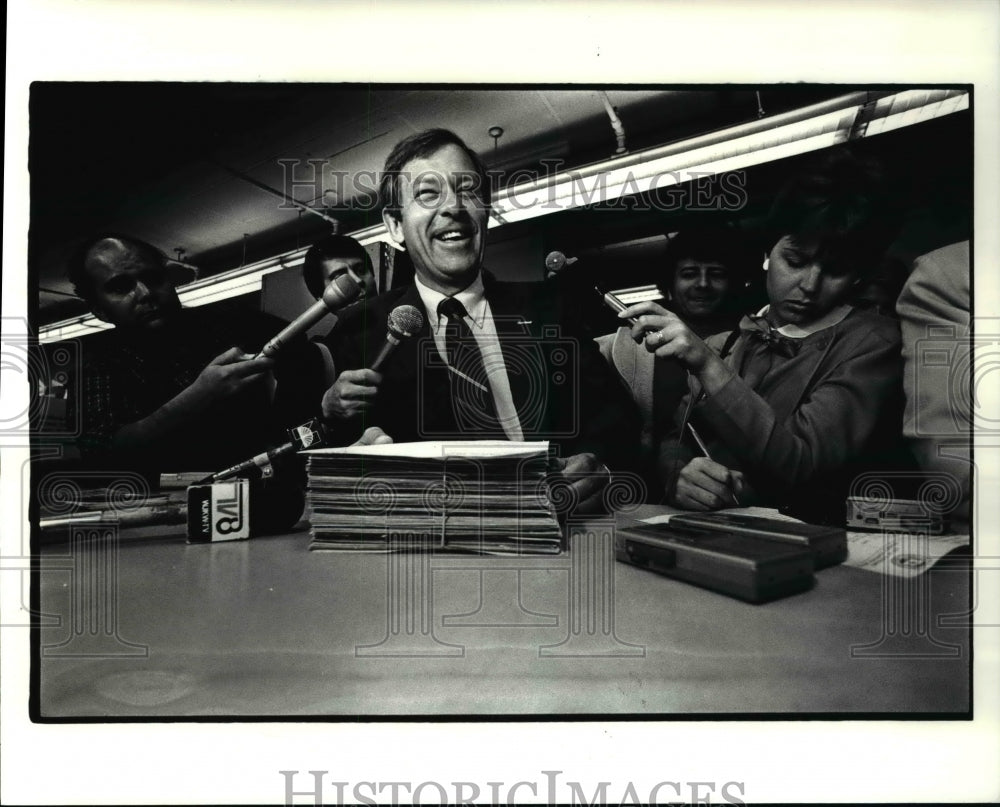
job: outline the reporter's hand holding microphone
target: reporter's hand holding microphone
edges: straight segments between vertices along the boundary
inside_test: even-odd
[[[200,373],[190,387],[192,403],[197,409],[236,394],[264,378],[276,366],[273,359],[264,357],[256,358],[250,356],[237,347],[233,347],[216,356]]]

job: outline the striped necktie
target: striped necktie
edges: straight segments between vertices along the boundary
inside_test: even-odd
[[[497,415],[493,395],[479,346],[465,318],[469,316],[463,304],[452,296],[441,301],[438,307],[438,315],[446,317],[445,338],[445,347],[451,385],[451,399],[456,424],[463,433],[473,432],[479,435],[487,433],[501,437],[505,436]]]

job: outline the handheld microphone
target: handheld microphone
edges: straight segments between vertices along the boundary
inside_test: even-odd
[[[369,369],[378,372],[381,367],[391,354],[404,338],[412,337],[423,327],[424,318],[421,312],[415,307],[411,305],[402,305],[393,309],[388,316],[388,331],[385,342],[380,352]]]
[[[579,259],[575,257],[568,258],[562,252],[554,251],[548,254],[545,259],[546,279],[550,279],[559,273],[564,267],[574,263]]]
[[[315,418],[288,431],[290,441],[278,447],[261,453],[245,461],[207,477],[201,484],[223,481],[241,475],[251,475],[267,478],[273,474],[273,461],[283,456],[310,448],[318,448],[324,446],[330,437],[320,418]],[[415,335],[423,325],[424,317],[416,307],[404,304],[393,309],[389,314],[387,340],[370,368],[377,371],[403,339]]]
[[[319,418],[315,418],[301,425],[288,430],[290,441],[280,446],[257,455],[250,459],[211,475],[198,484],[207,484],[226,480],[233,477],[247,474],[267,478],[273,475],[273,461],[282,456],[310,448],[318,448],[324,446],[329,438],[326,430]]]
[[[362,286],[358,278],[349,270],[335,278],[327,285],[321,298],[269,341],[254,358],[273,358],[289,342],[303,334],[327,314],[336,312],[341,308],[357,299],[362,294]]]

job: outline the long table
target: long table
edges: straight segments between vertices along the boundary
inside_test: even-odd
[[[120,533],[110,524],[75,531],[71,541],[44,547],[39,556],[40,606],[37,712],[44,719],[171,717],[321,717],[546,716],[839,715],[960,717],[970,709],[969,567],[965,562],[942,563],[918,578],[905,580],[842,566],[819,571],[811,591],[755,606],[613,561],[611,521],[599,519],[569,526],[569,553],[547,558],[507,558],[431,553],[386,555],[309,552],[307,531],[227,543],[188,545],[178,530]]]

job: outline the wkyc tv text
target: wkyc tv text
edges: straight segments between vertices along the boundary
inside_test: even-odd
[[[511,805],[518,803],[588,805],[611,804],[627,805],[660,804],[721,804],[744,805],[744,782],[687,781],[665,780],[649,786],[637,786],[633,782],[617,783],[602,781],[589,785],[570,780],[560,781],[562,771],[542,770],[538,779],[512,782],[488,781],[482,784],[470,781],[359,781],[353,782],[329,778],[329,770],[280,770],[284,780],[285,805],[397,804],[472,805],[476,804]]]

